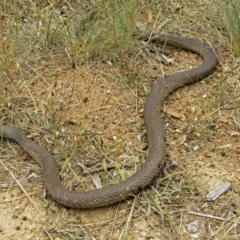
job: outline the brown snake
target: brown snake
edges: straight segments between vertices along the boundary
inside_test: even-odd
[[[27,138],[24,132],[18,128],[13,126],[0,126],[0,133],[3,138],[7,138],[15,140],[19,145],[41,165],[43,173],[43,177],[46,189],[49,195],[56,201],[67,207],[80,208],[92,208],[104,206],[123,200],[133,195],[151,183],[153,179],[159,175],[163,168],[165,160],[165,136],[163,124],[160,118],[160,107],[163,103],[166,97],[174,90],[182,86],[202,79],[210,74],[214,69],[218,63],[218,59],[212,47],[207,43],[191,38],[187,38],[178,36],[164,35],[155,35],[151,41],[155,43],[162,43],[174,46],[194,52],[200,55],[203,59],[203,63],[198,67],[194,69],[177,73],[166,77],[158,81],[151,90],[147,98],[144,109],[144,117],[148,135],[148,155],[145,162],[137,172],[123,182],[98,189],[85,192],[76,192],[65,189],[61,183],[59,174],[57,164],[52,155],[45,149]]]

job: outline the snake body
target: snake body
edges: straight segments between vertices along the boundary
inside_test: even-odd
[[[65,206],[75,208],[91,208],[100,207],[112,204],[125,199],[133,195],[151,183],[155,177],[157,177],[164,167],[165,159],[165,138],[164,127],[160,117],[160,107],[163,103],[165,99],[171,92],[180,87],[202,79],[210,74],[214,69],[218,63],[218,59],[212,47],[207,43],[191,38],[168,35],[155,35],[151,41],[157,44],[161,43],[174,46],[194,52],[200,55],[203,59],[203,63],[198,67],[194,69],[177,73],[163,78],[156,83],[152,88],[146,100],[144,108],[144,118],[148,136],[148,155],[146,161],[136,173],[119,184],[107,186],[100,189],[92,190],[85,192],[80,192],[70,191],[64,188],[60,180],[57,164],[52,155],[45,149],[27,138],[23,130],[13,126],[0,126],[0,133],[3,138],[13,139],[30,155],[42,166],[43,178],[47,192],[51,198]]]

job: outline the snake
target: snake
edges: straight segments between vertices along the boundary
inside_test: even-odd
[[[195,53],[201,56],[202,62],[200,66],[189,70],[179,72],[159,79],[151,89],[146,99],[144,106],[144,120],[147,132],[148,140],[148,151],[146,159],[137,172],[119,183],[83,192],[71,191],[64,187],[61,182],[60,175],[57,162],[49,151],[28,138],[24,131],[15,126],[4,125],[0,126],[0,134],[2,139],[10,139],[15,141],[34,159],[40,164],[42,171],[44,185],[48,195],[55,201],[67,207],[84,209],[102,207],[126,200],[128,198],[135,195],[148,186],[158,177],[162,174],[166,160],[166,151],[165,130],[164,125],[161,119],[161,108],[167,96],[175,90],[183,86],[203,79],[210,75],[215,69],[218,63],[218,58],[216,53],[212,46],[207,42],[192,38],[175,35],[156,34],[148,41],[158,45],[162,44],[175,47]]]

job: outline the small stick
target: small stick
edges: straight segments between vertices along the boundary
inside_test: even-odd
[[[209,218],[221,221],[227,222],[231,222],[231,220],[220,217],[214,216],[212,215],[199,213],[191,211],[188,211],[189,214],[198,216],[203,217]],[[240,224],[240,222],[236,222],[234,223]]]
[[[41,216],[43,216],[41,211],[40,210],[35,204],[30,197],[26,191],[20,183],[15,177],[11,170],[9,170],[5,164],[0,160],[0,162],[5,169],[11,176],[16,182],[17,184],[25,194],[30,201],[38,211],[39,212]]]
[[[82,164],[77,164],[83,168],[83,174],[89,174],[99,172],[101,172],[105,170],[102,166],[95,166],[95,167],[91,169],[89,167],[86,171],[86,167]],[[107,171],[108,170],[112,169],[116,167],[116,164],[107,164],[106,167]],[[131,167],[135,165],[135,162],[130,162],[123,165],[125,167]]]
[[[44,227],[44,233],[51,239],[49,240],[53,240],[53,239],[46,228],[44,226],[43,229]]]

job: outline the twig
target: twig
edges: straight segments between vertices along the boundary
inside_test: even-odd
[[[209,218],[221,221],[228,222],[232,222],[232,220],[223,218],[222,217],[214,216],[212,215],[199,213],[191,211],[188,211],[189,214],[198,216],[203,217]],[[240,222],[235,222],[236,224],[240,224]]]
[[[98,172],[101,172],[105,170],[103,167],[104,166],[96,166],[92,169],[88,168],[86,171],[86,167],[82,164],[77,164],[83,168],[83,174],[90,174]],[[115,168],[116,168],[116,164],[107,164],[106,167],[107,171],[108,170]],[[124,167],[131,167],[135,165],[135,162],[128,162],[130,163],[126,163],[125,162]],[[99,165],[101,165],[100,163]]]
[[[87,237],[91,237],[92,240],[96,240],[95,239],[92,235],[88,234],[88,233],[81,225],[81,223],[79,226],[85,234]]]
[[[230,104],[235,102],[239,100],[240,100],[240,98],[236,98],[238,99],[235,99],[229,103],[226,104],[218,108],[212,112],[207,115],[202,117],[201,120],[203,120],[207,118],[211,115],[215,113],[224,108]]]
[[[53,240],[53,239],[46,228],[44,226],[43,229],[44,227],[44,233],[51,239],[49,240]]]
[[[41,211],[40,210],[35,204],[30,197],[26,191],[20,183],[15,177],[12,171],[8,169],[6,165],[0,160],[0,162],[5,169],[7,172],[8,170],[8,172],[15,181],[17,184],[25,194],[30,201],[34,206],[40,214],[42,216],[43,216]]]
[[[134,200],[132,204],[131,210],[128,216],[128,218],[126,222],[125,226],[122,230],[120,235],[118,239],[122,239],[123,234],[128,232],[128,231],[130,227],[130,223],[132,219],[133,215],[133,211],[135,207],[136,199],[138,196],[135,196]]]

